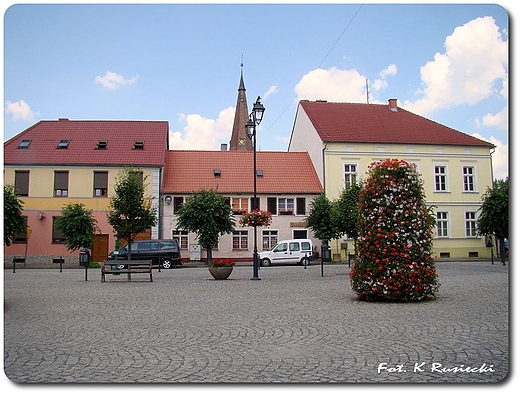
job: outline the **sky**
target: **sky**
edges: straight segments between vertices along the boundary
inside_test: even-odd
[[[287,150],[299,99],[367,103],[374,103],[387,103],[389,98],[397,98],[400,107],[496,145],[493,161],[494,177],[501,180],[508,176],[509,17],[514,13],[509,4],[460,3],[452,4],[331,3],[326,5],[306,3],[262,4],[233,3],[221,4],[81,4],[32,4],[4,5],[4,142],[41,120],[72,119],[167,120],[170,128],[170,149],[218,149],[230,139],[241,71],[243,73],[249,108],[260,95],[266,110],[258,131],[259,150]]]

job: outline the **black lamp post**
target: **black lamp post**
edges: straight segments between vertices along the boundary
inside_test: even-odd
[[[265,109],[260,100],[260,96],[258,96],[256,101],[253,106],[253,109],[249,116],[249,119],[245,126],[247,134],[252,140],[253,144],[253,156],[254,178],[254,182],[253,186],[254,190],[253,204],[252,208],[254,209],[259,208],[257,201],[257,176],[256,153],[256,126],[260,124],[262,120]],[[257,222],[254,225],[254,240],[253,263],[253,276],[250,280],[261,280],[258,276],[259,263],[259,259],[257,243]]]

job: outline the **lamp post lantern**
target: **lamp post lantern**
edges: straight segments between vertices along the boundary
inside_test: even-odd
[[[245,126],[248,137],[252,139],[253,145],[253,165],[254,169],[253,176],[254,181],[253,184],[254,193],[252,209],[256,209],[259,208],[257,197],[257,175],[256,152],[256,127],[261,123],[265,109],[260,100],[260,96],[258,96],[256,101],[253,106],[253,109],[249,116],[249,119]],[[254,239],[253,262],[253,276],[250,280],[261,280],[258,276],[259,263],[259,259],[257,243],[257,225],[255,222],[254,227]]]

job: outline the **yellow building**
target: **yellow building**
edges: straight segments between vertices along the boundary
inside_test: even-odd
[[[396,158],[405,160],[416,165],[422,179],[428,205],[433,206],[437,219],[434,237],[433,253],[436,258],[463,258],[490,257],[491,250],[485,246],[484,238],[476,236],[476,221],[482,195],[493,181],[491,156],[494,150],[494,145],[432,121],[398,107],[396,99],[390,99],[388,105],[375,104],[331,103],[324,101],[301,101],[298,106],[288,151],[308,151],[328,198],[335,200],[349,183],[362,181],[371,162],[387,158]],[[353,253],[353,241],[345,239],[331,242],[332,252],[345,258],[346,253]],[[348,252],[340,248],[348,245]]]
[[[137,167],[146,179],[146,194],[153,197],[156,205],[159,201],[165,153],[168,148],[168,121],[72,121],[65,118],[54,121],[40,121],[4,143],[4,184],[14,184],[19,198],[23,201],[23,214],[27,219],[27,233],[18,235],[11,246],[4,248],[4,262],[9,262],[13,256],[26,256],[27,263],[51,263],[53,259],[62,257],[67,261],[77,261],[77,252],[71,253],[66,248],[60,233],[56,228],[55,221],[64,206],[71,203],[81,203],[91,210],[98,223],[100,231],[96,236],[92,257],[93,261],[103,261],[114,248],[115,240],[112,227],[108,223],[106,213],[118,173],[125,167]],[[159,238],[160,228],[158,224],[143,237]]]

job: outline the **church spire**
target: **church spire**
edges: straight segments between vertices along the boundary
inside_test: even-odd
[[[239,86],[238,91],[237,103],[235,109],[235,114],[230,143],[230,150],[253,151],[252,141],[247,135],[245,125],[249,118],[249,114],[246,95],[246,90],[243,78],[243,63],[241,63],[241,69]]]

